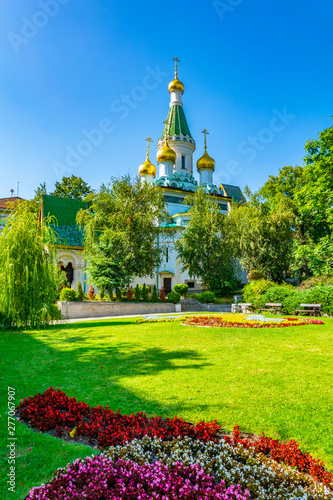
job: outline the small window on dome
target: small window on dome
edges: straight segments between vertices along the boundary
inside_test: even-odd
[[[186,169],[185,165],[185,161],[186,157],[184,156],[182,156],[182,166],[181,167],[182,169]]]

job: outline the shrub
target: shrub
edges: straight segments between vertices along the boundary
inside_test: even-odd
[[[211,291],[206,291],[199,294],[197,296],[197,300],[202,303],[213,303],[215,300],[215,294]]]
[[[52,304],[50,310],[48,319],[51,321],[60,320],[62,319],[61,311],[60,310],[56,304]],[[1,313],[0,315],[0,326],[1,324]]]
[[[76,297],[76,295],[75,290],[70,288],[63,288],[60,293],[60,301],[69,301],[67,302],[74,301]]]
[[[268,289],[277,285],[277,284],[271,281],[267,280],[257,280],[245,286],[243,290],[244,301],[248,303],[252,303],[255,307],[259,307],[261,297],[266,293]]]
[[[165,291],[164,287],[161,289],[160,296],[161,301],[163,301],[163,303],[166,299]]]
[[[134,300],[138,302],[141,300],[141,293],[139,285],[137,285],[135,289],[134,296]]]
[[[174,292],[172,292],[168,294],[168,302],[170,302],[176,304],[180,302],[181,298],[181,297],[180,293]]]
[[[188,286],[187,284],[178,284],[174,286],[173,289],[174,292],[180,293],[181,296],[185,296],[188,292],[189,287]]]
[[[145,284],[145,282],[142,287],[142,298],[143,302],[146,302],[148,299],[148,289]]]
[[[324,276],[320,277],[312,277],[307,279],[303,281],[302,282],[300,286],[303,289],[308,289],[320,286],[333,286],[333,278],[332,276],[326,277],[327,276]]]
[[[267,277],[261,271],[254,269],[247,274],[248,281],[251,282],[265,279]]]
[[[116,291],[116,297],[118,301],[122,301],[122,293],[121,289],[117,288]]]
[[[286,284],[284,285],[276,285],[268,289],[266,293],[262,295],[259,301],[260,306],[262,306],[266,303],[284,303],[285,299],[291,295],[295,294],[295,287]]]
[[[91,301],[94,300],[95,296],[95,291],[92,285],[90,285],[88,293],[88,297],[90,301],[91,299]]]
[[[77,285],[77,300],[79,301],[83,301],[84,299],[84,294],[80,280]]]
[[[155,284],[154,284],[153,288],[152,297],[152,302],[156,302],[158,301],[158,297],[157,288]]]
[[[104,300],[105,298],[105,290],[104,286],[101,285],[100,288],[100,300]]]
[[[131,286],[128,291],[127,293],[127,297],[129,301],[132,301],[133,299],[134,291],[132,286]]]

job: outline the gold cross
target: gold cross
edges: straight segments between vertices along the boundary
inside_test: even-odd
[[[168,131],[167,129],[170,124],[170,122],[167,118],[165,121],[162,122],[164,123],[166,127],[165,128],[165,141],[167,144],[168,135]]]
[[[175,61],[175,76],[177,79],[178,75],[178,62],[179,62],[181,61],[177,58],[179,57],[175,57],[174,59],[173,57],[173,61]]]
[[[152,137],[147,137],[149,138],[145,139],[148,143],[147,148],[147,158],[149,158],[150,147],[150,143],[154,141],[150,138]]]
[[[202,132],[205,136],[205,141],[204,139],[205,143],[205,150],[207,150],[207,135],[209,135],[209,133],[205,128]]]

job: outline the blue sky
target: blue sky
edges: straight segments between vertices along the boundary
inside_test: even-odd
[[[0,197],[6,197],[20,182],[19,195],[31,199],[37,186],[45,181],[50,191],[62,175],[79,175],[95,189],[114,176],[128,174],[135,177],[139,164],[145,160],[146,137],[150,135],[154,140],[151,160],[155,163],[156,143],[161,134],[169,103],[168,84],[173,77],[173,57],[180,57],[179,77],[185,85],[184,107],[192,134],[197,143],[196,160],[203,154],[203,127],[209,129],[208,152],[217,161],[213,180],[257,189],[284,165],[302,164],[305,141],[332,125],[333,105],[332,28],[333,0],[268,2],[261,0],[184,1],[173,4],[155,1],[137,2],[114,2],[103,0],[12,0],[0,3],[0,110]]]

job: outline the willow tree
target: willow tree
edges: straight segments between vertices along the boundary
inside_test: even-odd
[[[6,326],[20,328],[36,328],[46,325],[53,316],[57,285],[59,273],[52,244],[54,240],[54,233],[47,223],[49,221],[40,221],[36,203],[24,201],[9,206],[10,215],[5,220],[5,226],[0,238],[0,309],[1,323]]]

